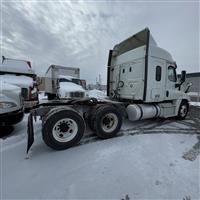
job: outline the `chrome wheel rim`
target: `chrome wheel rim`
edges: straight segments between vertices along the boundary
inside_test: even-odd
[[[113,131],[117,128],[118,122],[118,118],[116,114],[112,113],[109,113],[105,115],[101,120],[101,126],[104,132],[109,133]]]
[[[53,136],[55,139],[56,140],[60,142],[68,142],[72,140],[76,135],[78,131],[78,126],[77,124],[73,119],[69,118],[65,118],[63,119],[62,119],[56,122],[56,123],[53,127]]]

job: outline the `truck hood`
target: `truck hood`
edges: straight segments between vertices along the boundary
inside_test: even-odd
[[[74,92],[78,91],[81,92],[85,92],[85,91],[82,87],[82,86],[76,84],[71,82],[61,82],[60,84],[60,88],[59,89],[60,93],[63,92]]]
[[[22,93],[21,92],[21,88],[17,86],[4,82],[0,82],[0,96],[6,92],[10,92],[18,94]]]
[[[6,74],[4,75],[0,75],[0,80],[4,83],[5,83],[9,84],[14,85],[21,88],[28,88],[33,86],[33,79],[30,77],[22,75],[17,76],[15,75]]]
[[[17,110],[22,109],[23,105],[23,103],[21,99],[21,88],[10,84],[5,83],[1,83],[0,86],[0,102],[12,102],[16,104],[16,106],[14,107],[4,109],[0,109],[0,114],[12,112]]]

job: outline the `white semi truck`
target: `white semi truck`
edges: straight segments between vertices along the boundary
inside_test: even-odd
[[[50,65],[45,74],[45,94],[47,95],[48,99],[48,100],[59,99],[81,98],[83,98],[86,96],[86,92],[82,86],[82,80],[80,80],[80,69],[78,68],[59,66],[61,65]]]
[[[107,95],[110,100],[99,101],[93,98],[72,99],[68,101],[53,101],[38,105],[29,115],[28,126],[28,138],[27,153],[34,141],[33,121],[33,117],[38,116],[42,117],[42,134],[44,142],[50,147],[57,150],[61,150],[66,149],[78,143],[84,134],[86,122],[97,136],[104,139],[113,137],[117,134],[121,127],[123,118],[127,118],[131,121],[153,118],[161,118],[176,117],[183,120],[187,115],[189,108],[189,98],[181,86],[185,80],[186,71],[182,71],[181,79],[177,80],[176,70],[177,66],[171,55],[165,50],[157,46],[156,42],[151,35],[149,29],[146,28],[118,44],[110,51],[108,60],[107,77]]]

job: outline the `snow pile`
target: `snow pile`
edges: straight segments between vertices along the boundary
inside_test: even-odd
[[[200,92],[189,92],[188,95],[191,96],[200,96]]]
[[[88,96],[92,98],[96,98],[101,100],[102,98],[102,100],[107,98],[106,93],[103,91],[98,90],[94,89],[95,90],[89,90],[88,92]]]
[[[200,107],[200,102],[190,102],[190,105],[196,106]]]
[[[48,99],[46,95],[45,97],[45,92],[40,92],[39,95],[39,100],[47,100]]]

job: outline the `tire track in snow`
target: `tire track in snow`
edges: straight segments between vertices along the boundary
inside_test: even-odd
[[[167,134],[185,134],[196,135],[200,135],[200,130],[192,129],[165,129],[161,128],[153,129],[145,128],[143,129],[128,129],[119,131],[119,132],[116,136],[116,137],[129,136],[129,135],[132,136],[142,134],[152,134],[156,133]],[[101,141],[101,139],[96,136],[95,133],[91,133],[93,134],[88,135],[82,139],[78,145],[84,145],[82,144],[92,143],[97,141]],[[111,137],[110,139],[112,139]]]
[[[128,129],[120,130],[116,137],[126,136],[130,135],[147,134],[159,133],[166,134],[185,134],[198,135],[200,134],[200,130],[197,125],[195,126],[193,126],[197,123],[192,123],[182,120],[183,121],[180,120],[178,121],[174,119],[157,119],[154,121],[145,121],[141,124],[137,125],[137,127]],[[78,145],[81,145],[98,141],[102,141],[95,135],[95,132],[93,132],[89,134],[84,136]],[[189,128],[184,128],[174,127],[172,123],[177,123],[177,125],[181,125],[180,124],[187,126]],[[175,128],[162,128],[163,125],[170,125]]]

